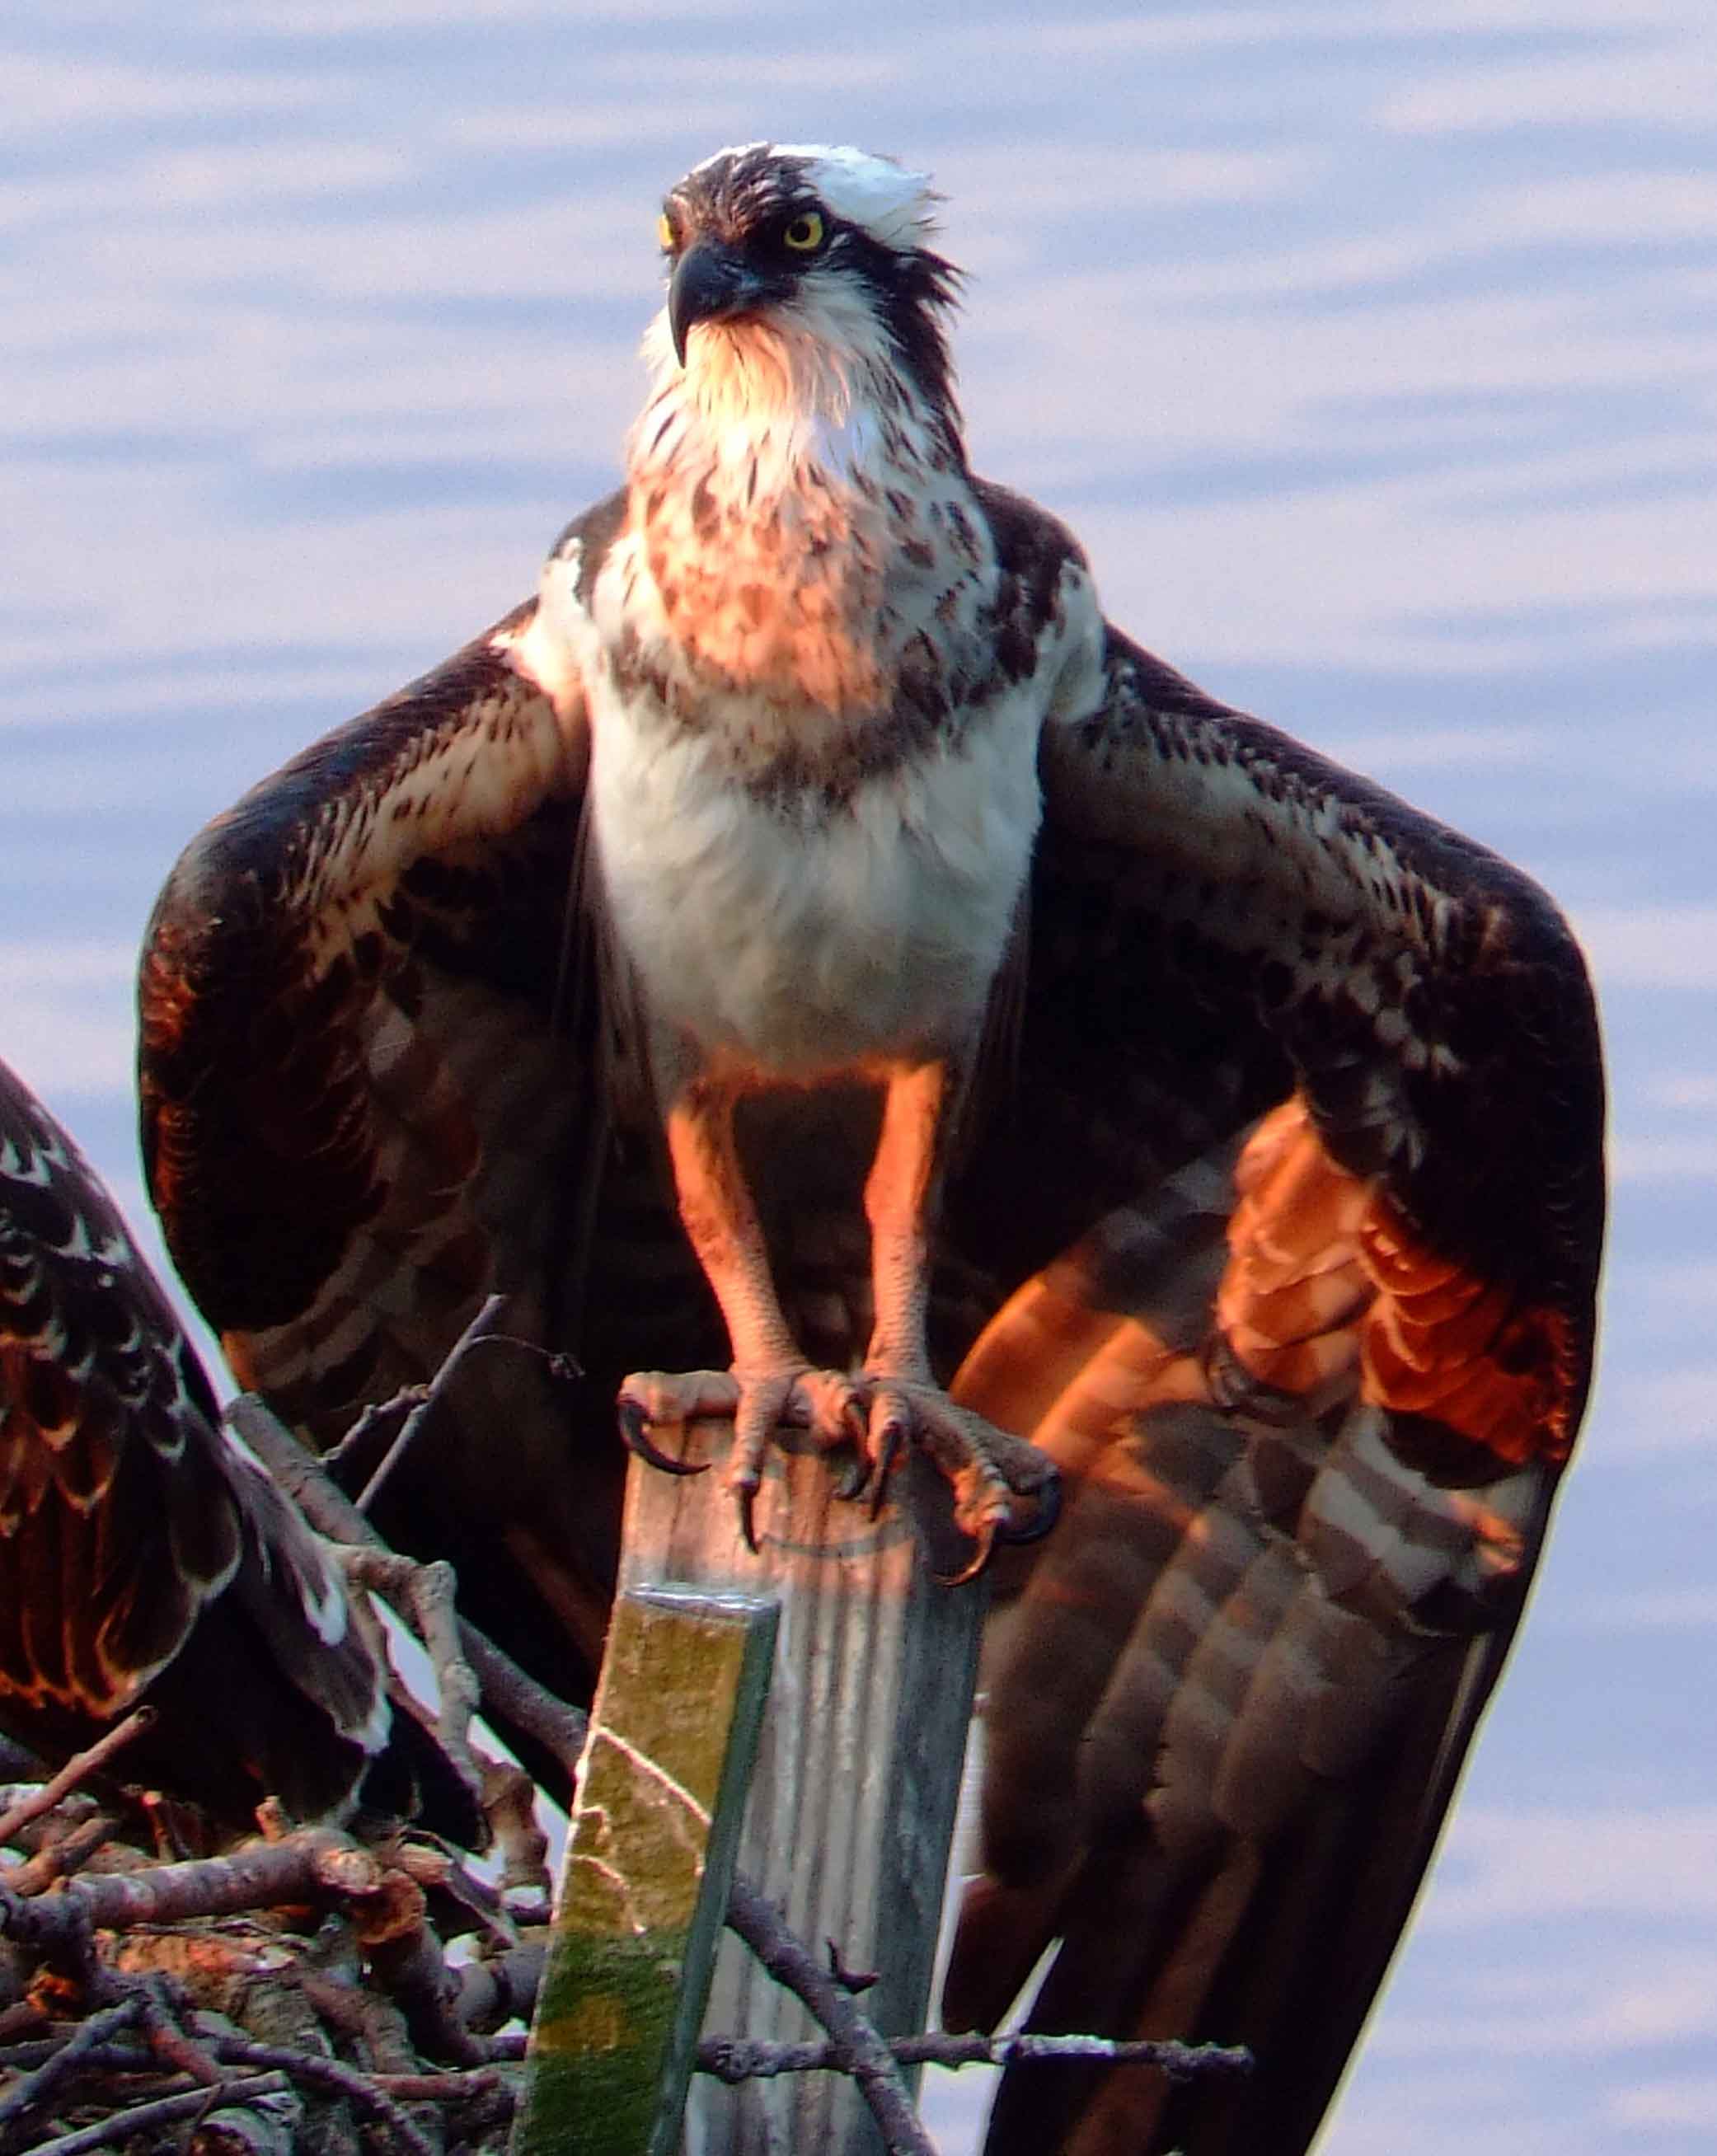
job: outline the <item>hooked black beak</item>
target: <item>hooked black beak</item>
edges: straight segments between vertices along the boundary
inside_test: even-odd
[[[669,327],[676,358],[683,367],[689,331],[697,321],[722,319],[742,312],[763,295],[763,283],[737,253],[717,241],[698,240],[687,248],[676,262],[670,282],[667,305]]]

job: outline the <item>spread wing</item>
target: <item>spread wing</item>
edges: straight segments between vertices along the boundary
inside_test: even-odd
[[[1146,2070],[1030,2066],[1005,2076],[987,2144],[991,2153],[1164,2150],[1293,2156],[1314,2134],[1408,1914],[1468,1743],[1516,1622],[1587,1387],[1602,1214],[1602,1082],[1593,1005],[1578,951],[1549,901],[1508,865],[1195,688],[1113,633],[1101,710],[1044,741],[1045,808],[1015,1089],[955,1197],[955,1229],[1023,1282],[966,1358],[959,1396],[1055,1453],[1070,1481],[1069,1510],[995,1620],[989,1650],[983,1876],[970,1888],[944,1999],[951,2025],[994,2025],[1051,1943],[1061,1943],[1031,2015],[1036,2027],[1249,2043],[1259,2065],[1247,2085],[1170,2087]]]
[[[321,1545],[261,1471],[223,1436],[206,1375],[109,1197],[69,1137],[10,1070],[0,1064],[0,1722],[34,1751],[63,1757],[143,1700],[158,1707],[159,1727],[124,1754],[123,1777],[155,1780],[246,1826],[261,1795],[274,1792],[297,1816],[315,1817],[345,1804],[388,1740],[390,1718],[380,1672]]]
[[[1066,1942],[1036,2010],[1046,2024],[1250,2039],[1265,2062],[1241,2108],[1205,2118],[1136,2076],[1023,2076],[1004,2087],[995,2147],[1298,2150],[1314,2129],[1410,1906],[1472,1727],[1505,1650],[1586,1388],[1601,1214],[1601,1074],[1584,970],[1553,908],[1506,865],[1198,691],[1116,636],[1098,715],[1051,731],[1041,753],[1046,811],[1026,933],[943,1226],[931,1306],[935,1352],[974,1406],[1055,1450],[1075,1487],[1069,1513],[998,1620],[990,1689],[987,1858],[949,1981],[955,2017],[993,2020],[1052,1940]],[[197,839],[166,888],[144,956],[142,1066],[146,1162],[171,1249],[242,1378],[323,1443],[402,1383],[426,1378],[491,1291],[512,1338],[578,1352],[587,1378],[569,1389],[535,1354],[493,1343],[466,1358],[448,1400],[374,1508],[391,1540],[455,1562],[470,1613],[563,1692],[589,1682],[614,1573],[621,1471],[612,1399],[625,1372],[722,1363],[725,1337],[678,1224],[658,1137],[622,1121],[600,998],[586,993],[577,853],[588,746],[581,699],[525,607],[429,675],[298,757]],[[740,1132],[785,1310],[809,1354],[835,1367],[863,1351],[871,1312],[861,1184],[877,1127],[873,1098],[837,1087],[745,1103]],[[1052,592],[1071,542],[1028,504],[981,495],[1022,602]],[[588,578],[619,517],[613,501],[573,527]]]
[[[239,1376],[318,1446],[342,1437],[361,1410],[427,1382],[490,1295],[507,1298],[488,1340],[465,1356],[447,1397],[373,1508],[378,1526],[398,1547],[455,1562],[466,1611],[530,1666],[575,1694],[594,1671],[612,1585],[621,1476],[609,1393],[558,1376],[537,1349],[575,1338],[594,1161],[604,1152],[604,1114],[592,1083],[596,1021],[583,988],[573,896],[587,744],[577,681],[559,679],[560,710],[532,660],[532,602],[407,689],[296,757],[206,829],[182,856],[162,895],[146,941],[141,988],[141,1081],[146,1173],[173,1259]],[[351,1464],[363,1482],[398,1428],[397,1416]]]
[[[588,739],[580,685],[536,627],[531,601],[431,672],[292,759],[195,839],[166,884],[147,935],[140,982],[142,1138],[147,1179],[174,1261],[239,1377],[318,1448],[340,1440],[362,1412],[427,1383],[491,1295],[505,1302],[370,1508],[395,1547],[455,1564],[465,1612],[563,1696],[589,1696],[614,1580],[624,1464],[613,1409],[619,1375],[678,1349],[693,1366],[722,1353],[719,1320],[681,1231],[654,1136],[614,1129],[578,871]],[[399,1429],[398,1414],[375,1422],[340,1471],[354,1491],[366,1482]],[[594,566],[619,518],[616,498],[570,527]],[[554,1369],[542,1352],[589,1347],[584,1375]],[[548,1780],[554,1766],[512,1732]]]

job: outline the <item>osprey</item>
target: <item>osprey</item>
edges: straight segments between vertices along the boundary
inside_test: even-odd
[[[265,1794],[304,1820],[350,1810],[360,1789],[388,1803],[409,1796],[415,1725],[394,1727],[383,1676],[324,1547],[265,1472],[224,1430],[208,1378],[116,1207],[69,1137],[10,1070],[0,1064],[0,1725],[33,1750],[58,1758],[85,1745],[140,1702],[156,1706],[159,1723],[120,1755],[115,1770],[122,1781],[153,1780],[244,1829]]]
[[[1055,519],[969,467],[945,335],[956,273],[937,253],[923,178],[856,151],[758,146],[720,152],[669,193],[660,221],[669,294],[645,346],[652,382],[618,491],[568,528],[530,601],[433,672],[298,757],[194,840],[163,892],[143,957],[141,1069],[148,1176],[175,1258],[242,1378],[316,1439],[436,1363],[487,1293],[506,1294],[510,1335],[578,1355],[582,1384],[558,1390],[541,1358],[496,1343],[463,1359],[448,1409],[385,1490],[377,1523],[409,1548],[452,1558],[473,1614],[563,1688],[589,1681],[614,1575],[620,1409],[635,1442],[679,1416],[732,1413],[742,1513],[781,1419],[851,1449],[854,1485],[880,1483],[902,1443],[923,1444],[950,1479],[974,1558],[1045,1522],[1052,1461],[1066,1481],[1066,1517],[1040,1547],[1001,1551],[989,1676],[984,1856],[947,1981],[949,2021],[992,2023],[1055,1941],[1036,2025],[1250,2042],[1260,2067],[1241,2090],[1175,2089],[1144,2069],[1026,2068],[1003,2084],[991,2149],[1301,2150],[1315,2129],[1389,1958],[1520,1608],[1588,1385],[1602,1209],[1601,1060],[1584,966],[1554,906],[1511,866],[1195,687],[1103,620],[1080,548]]]

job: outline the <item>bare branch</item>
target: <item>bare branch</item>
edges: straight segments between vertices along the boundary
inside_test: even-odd
[[[222,2078],[213,2060],[188,2035],[169,2008],[169,1994],[165,1980],[158,1976],[144,1979],[141,1987],[143,2003],[141,2020],[152,2054],[166,2066],[209,2087],[218,2087]]]
[[[211,2038],[208,2046],[222,2062],[276,2070],[307,2087],[347,2098],[354,2108],[384,2127],[409,2156],[434,2156],[434,2151],[398,2102],[372,2078],[334,2060],[230,2035]]]
[[[789,1930],[778,1911],[748,1881],[736,1877],[730,1895],[727,1922],[773,1977],[799,1997],[830,2036],[841,2069],[851,2074],[892,2156],[935,2156],[934,2148],[918,2118],[903,2078],[887,2042],[855,2004],[853,1998],[818,1961],[814,1953]]]
[[[337,1545],[342,1570],[349,1582],[384,1598],[410,1625],[429,1655],[436,1681],[438,1707],[434,1726],[436,1738],[474,1794],[480,1792],[484,1772],[470,1746],[470,1726],[479,1703],[480,1683],[462,1650],[455,1600],[455,1580],[453,1567],[445,1561],[422,1563],[371,1545]]]
[[[116,2146],[140,2134],[192,2121],[223,2104],[236,2104],[282,2092],[290,2086],[285,2074],[271,2071],[260,2075],[229,2080],[213,2091],[203,2088],[156,2098],[111,2115],[108,2118],[37,2144],[32,2156],[86,2156],[86,2152]]]
[[[315,1529],[331,1541],[392,1553],[372,1525],[259,1398],[242,1394],[229,1404],[226,1414],[234,1429],[287,1490]],[[582,1750],[587,1723],[585,1716],[541,1686],[479,1629],[462,1617],[458,1620],[458,1636],[464,1656],[476,1673],[486,1705],[542,1744],[572,1777]],[[400,1614],[410,1624],[414,1615],[409,1607]]]
[[[467,2067],[488,2063],[486,2046],[468,2029],[457,2013],[461,1981],[445,1959],[439,1940],[427,1922],[424,1890],[397,1871],[390,1876],[398,1890],[383,1907],[365,1912],[357,1927],[359,1938],[377,1981],[399,2007],[414,2043],[425,2056]]]
[[[140,1991],[102,2012],[91,2015],[50,2057],[0,2097],[0,2143],[8,2147],[14,2146],[13,2130],[18,2121],[41,2107],[86,2056],[142,2019],[147,2002]]]
[[[155,1710],[146,1705],[133,1711],[90,1747],[74,1756],[58,1773],[13,1806],[0,1818],[0,1844],[8,1843],[23,1827],[48,1811],[93,1774],[100,1772],[114,1755],[154,1725]]]
[[[99,1812],[60,1833],[44,1836],[36,1851],[21,1865],[8,1871],[0,1869],[0,1880],[20,1895],[31,1896],[41,1892],[59,1878],[77,1871],[112,1835],[116,1823],[111,1817]]]
[[[28,1899],[0,1883],[0,1936],[37,1953],[76,1983],[86,1999],[95,2001],[104,1995],[104,1978],[95,1955],[91,1917],[86,1903],[72,1890]]]
[[[378,1891],[383,1871],[377,1860],[333,1829],[305,1829],[277,1841],[252,1843],[227,1855],[121,1872],[80,1874],[51,1897],[18,1905],[30,1916],[15,1915],[0,1894],[0,1929],[22,1943],[36,1943],[24,1925],[52,1921],[49,1912],[76,1912],[85,1923],[109,1930],[141,1923],[166,1925],[189,1917],[229,1916],[270,1906],[325,1900]]]
[[[499,2093],[511,2094],[507,2083],[491,2068],[485,2068],[467,2071],[434,2074],[377,2074],[370,2076],[374,2086],[401,2102],[432,2102],[445,2104],[482,2102]]]
[[[493,1329],[507,1297],[492,1293],[472,1317],[428,1383],[403,1386],[390,1399],[366,1408],[344,1437],[323,1456],[331,1467],[350,1457],[377,1429],[409,1408],[409,1412],[355,1502],[358,1512],[367,1514],[417,1438],[427,1419],[441,1402],[461,1361],[478,1346],[499,1346],[539,1357],[556,1378],[578,1374],[577,1362],[566,1354],[545,1348],[540,1343]]]
[[[367,1514],[379,1493],[405,1455],[427,1420],[445,1394],[453,1376],[466,1353],[487,1335],[491,1324],[504,1306],[505,1296],[494,1293],[487,1298],[443,1359],[432,1380],[423,1389],[393,1440],[355,1501],[358,1512]]]
[[[1174,2079],[1244,2075],[1252,2071],[1253,2057],[1248,2049],[1150,2040],[1114,2040],[1081,2035],[1051,2035],[1029,2032],[990,2037],[935,2032],[890,2041],[888,2050],[900,2066],[933,2065],[950,2068],[1077,2059],[1155,2067]],[[851,2071],[839,2046],[830,2041],[779,2044],[720,2036],[704,2039],[698,2046],[697,2069],[730,2084],[786,2073]]]

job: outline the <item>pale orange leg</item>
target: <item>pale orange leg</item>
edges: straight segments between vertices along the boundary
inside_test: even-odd
[[[1035,1496],[1038,1508],[1026,1533],[1045,1532],[1056,1513],[1056,1470],[1036,1448],[954,1403],[933,1379],[928,1360],[926,1324],[930,1264],[927,1228],[936,1201],[948,1126],[948,1065],[938,1062],[899,1069],[888,1079],[879,1142],[864,1194],[871,1235],[875,1320],[865,1368],[873,1505],[880,1504],[886,1478],[908,1440],[921,1443],[954,1491],[956,1520],[977,1546],[964,1578],[981,1569],[997,1537],[1017,1538],[1021,1531],[1013,1527],[1013,1501],[1016,1496]]]
[[[822,1443],[863,1445],[866,1427],[860,1388],[849,1375],[813,1370],[794,1340],[780,1307],[769,1265],[766,1245],[733,1139],[733,1091],[717,1081],[700,1078],[686,1086],[668,1114],[666,1131],[679,1208],[689,1239],[722,1312],[733,1359],[728,1372],[638,1373],[625,1379],[618,1398],[621,1423],[630,1444],[658,1466],[681,1466],[647,1443],[646,1428],[710,1416],[732,1416],[736,1440],[728,1472],[748,1547],[756,1548],[753,1515],[763,1458],[778,1423],[808,1428]]]
[[[878,1507],[888,1473],[908,1440],[921,1442],[955,1493],[957,1521],[978,1546],[967,1574],[981,1568],[997,1536],[1010,1534],[1014,1497],[1034,1496],[1037,1508],[1024,1534],[1044,1532],[1054,1517],[1056,1471],[1042,1453],[951,1401],[930,1373],[925,1334],[928,1256],[926,1228],[940,1173],[948,1079],[946,1065],[933,1063],[895,1070],[887,1081],[882,1132],[864,1195],[871,1234],[876,1320],[863,1373],[814,1370],[794,1342],[776,1295],[763,1234],[733,1140],[733,1091],[716,1080],[694,1080],[679,1095],[667,1118],[667,1135],[681,1219],[727,1322],[733,1358],[729,1372],[635,1373],[621,1385],[619,1412],[630,1444],[658,1466],[681,1467],[648,1443],[648,1426],[731,1414],[736,1435],[728,1476],[748,1544],[755,1548],[753,1511],[768,1445],[778,1423],[807,1428],[824,1444],[852,1443],[860,1458],[848,1494],[869,1491]]]

